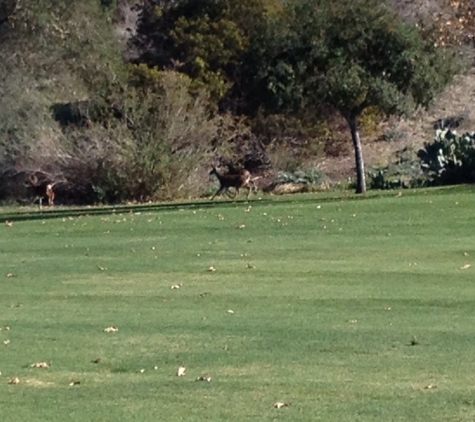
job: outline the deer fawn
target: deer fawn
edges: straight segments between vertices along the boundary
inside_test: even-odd
[[[235,194],[231,197],[234,198],[239,194],[239,189],[243,188],[247,188],[248,190],[247,198],[249,198],[251,191],[253,183],[250,172],[246,170],[243,170],[238,173],[232,173],[220,174],[214,166],[209,174],[210,176],[215,175],[218,179],[220,186],[218,190],[211,199],[212,200],[218,195],[225,193],[230,197],[228,189],[231,187],[235,188]]]

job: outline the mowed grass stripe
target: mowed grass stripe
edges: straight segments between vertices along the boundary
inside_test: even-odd
[[[473,193],[470,187],[414,191],[357,199],[311,195],[189,209],[147,211],[20,221],[0,228],[0,263],[2,282],[0,325],[0,408],[9,410],[9,420],[61,421],[70,419],[111,421],[146,420],[288,420],[292,421],[473,420],[475,415],[473,337],[475,294],[474,278]],[[291,407],[278,410],[271,407],[275,401],[292,401]],[[49,369],[30,368],[31,362],[50,361]],[[188,367],[186,377],[175,377],[179,364]],[[212,377],[211,383],[194,380],[205,373]],[[117,333],[102,332],[110,324],[120,327]],[[8,376],[21,379],[18,385],[8,385]]]

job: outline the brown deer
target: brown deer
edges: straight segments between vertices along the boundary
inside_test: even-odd
[[[224,191],[229,197],[234,198],[239,194],[239,189],[243,188],[247,188],[248,190],[247,198],[249,198],[252,188],[254,188],[253,183],[250,172],[247,170],[242,170],[238,172],[232,172],[221,174],[213,167],[209,174],[210,176],[215,175],[220,183],[220,186],[218,190],[211,199],[212,200],[218,195],[222,194]],[[232,196],[230,196],[229,190],[232,186],[235,190],[235,194]]]
[[[47,197],[49,206],[54,206],[55,193],[53,189],[56,183],[51,183],[39,182],[37,176],[33,174],[29,177],[30,189],[32,190],[34,197],[33,204],[38,201],[40,210],[42,208],[43,198]]]

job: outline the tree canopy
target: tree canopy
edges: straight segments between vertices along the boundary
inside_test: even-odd
[[[268,31],[260,44],[254,46],[254,55],[256,62],[260,58],[260,64],[255,73],[249,72],[248,98],[253,98],[254,107],[263,106],[270,110],[295,109],[314,106],[323,102],[337,109],[348,122],[354,143],[357,174],[357,192],[365,192],[364,166],[356,119],[366,107],[375,106],[387,115],[408,113],[418,106],[428,106],[436,94],[442,90],[454,74],[454,60],[444,49],[438,48],[430,40],[423,39],[416,27],[406,24],[399,15],[380,0],[343,0],[336,2],[329,0],[304,0],[289,4],[286,10]]]
[[[248,49],[253,35],[265,23],[266,2],[261,0],[243,0],[236,2],[208,0],[186,0],[176,1],[148,0],[139,6],[140,14],[136,36],[132,42],[141,52],[137,61],[145,63],[151,67],[170,68],[185,73],[195,80],[198,85],[207,87],[218,101],[236,79],[244,54]]]

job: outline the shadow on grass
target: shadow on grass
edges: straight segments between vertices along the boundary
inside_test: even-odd
[[[248,204],[253,206],[266,205],[278,205],[284,203],[307,203],[311,202],[326,203],[346,201],[364,200],[394,196],[395,191],[384,190],[386,191],[370,191],[362,195],[349,192],[310,193],[278,196],[272,195],[265,195],[256,199],[220,200],[216,201],[204,200],[198,200],[179,202],[168,202],[110,206],[112,205],[98,206],[72,207],[65,207],[42,210],[32,209],[4,212],[0,212],[0,221],[22,221],[42,219],[49,219],[90,215],[104,215],[118,213],[124,213],[171,210],[200,208],[223,207],[232,207],[238,205]],[[405,192],[416,194],[438,193],[436,194],[453,193],[455,189],[460,192],[464,192],[475,189],[470,185],[438,187],[407,190]]]

